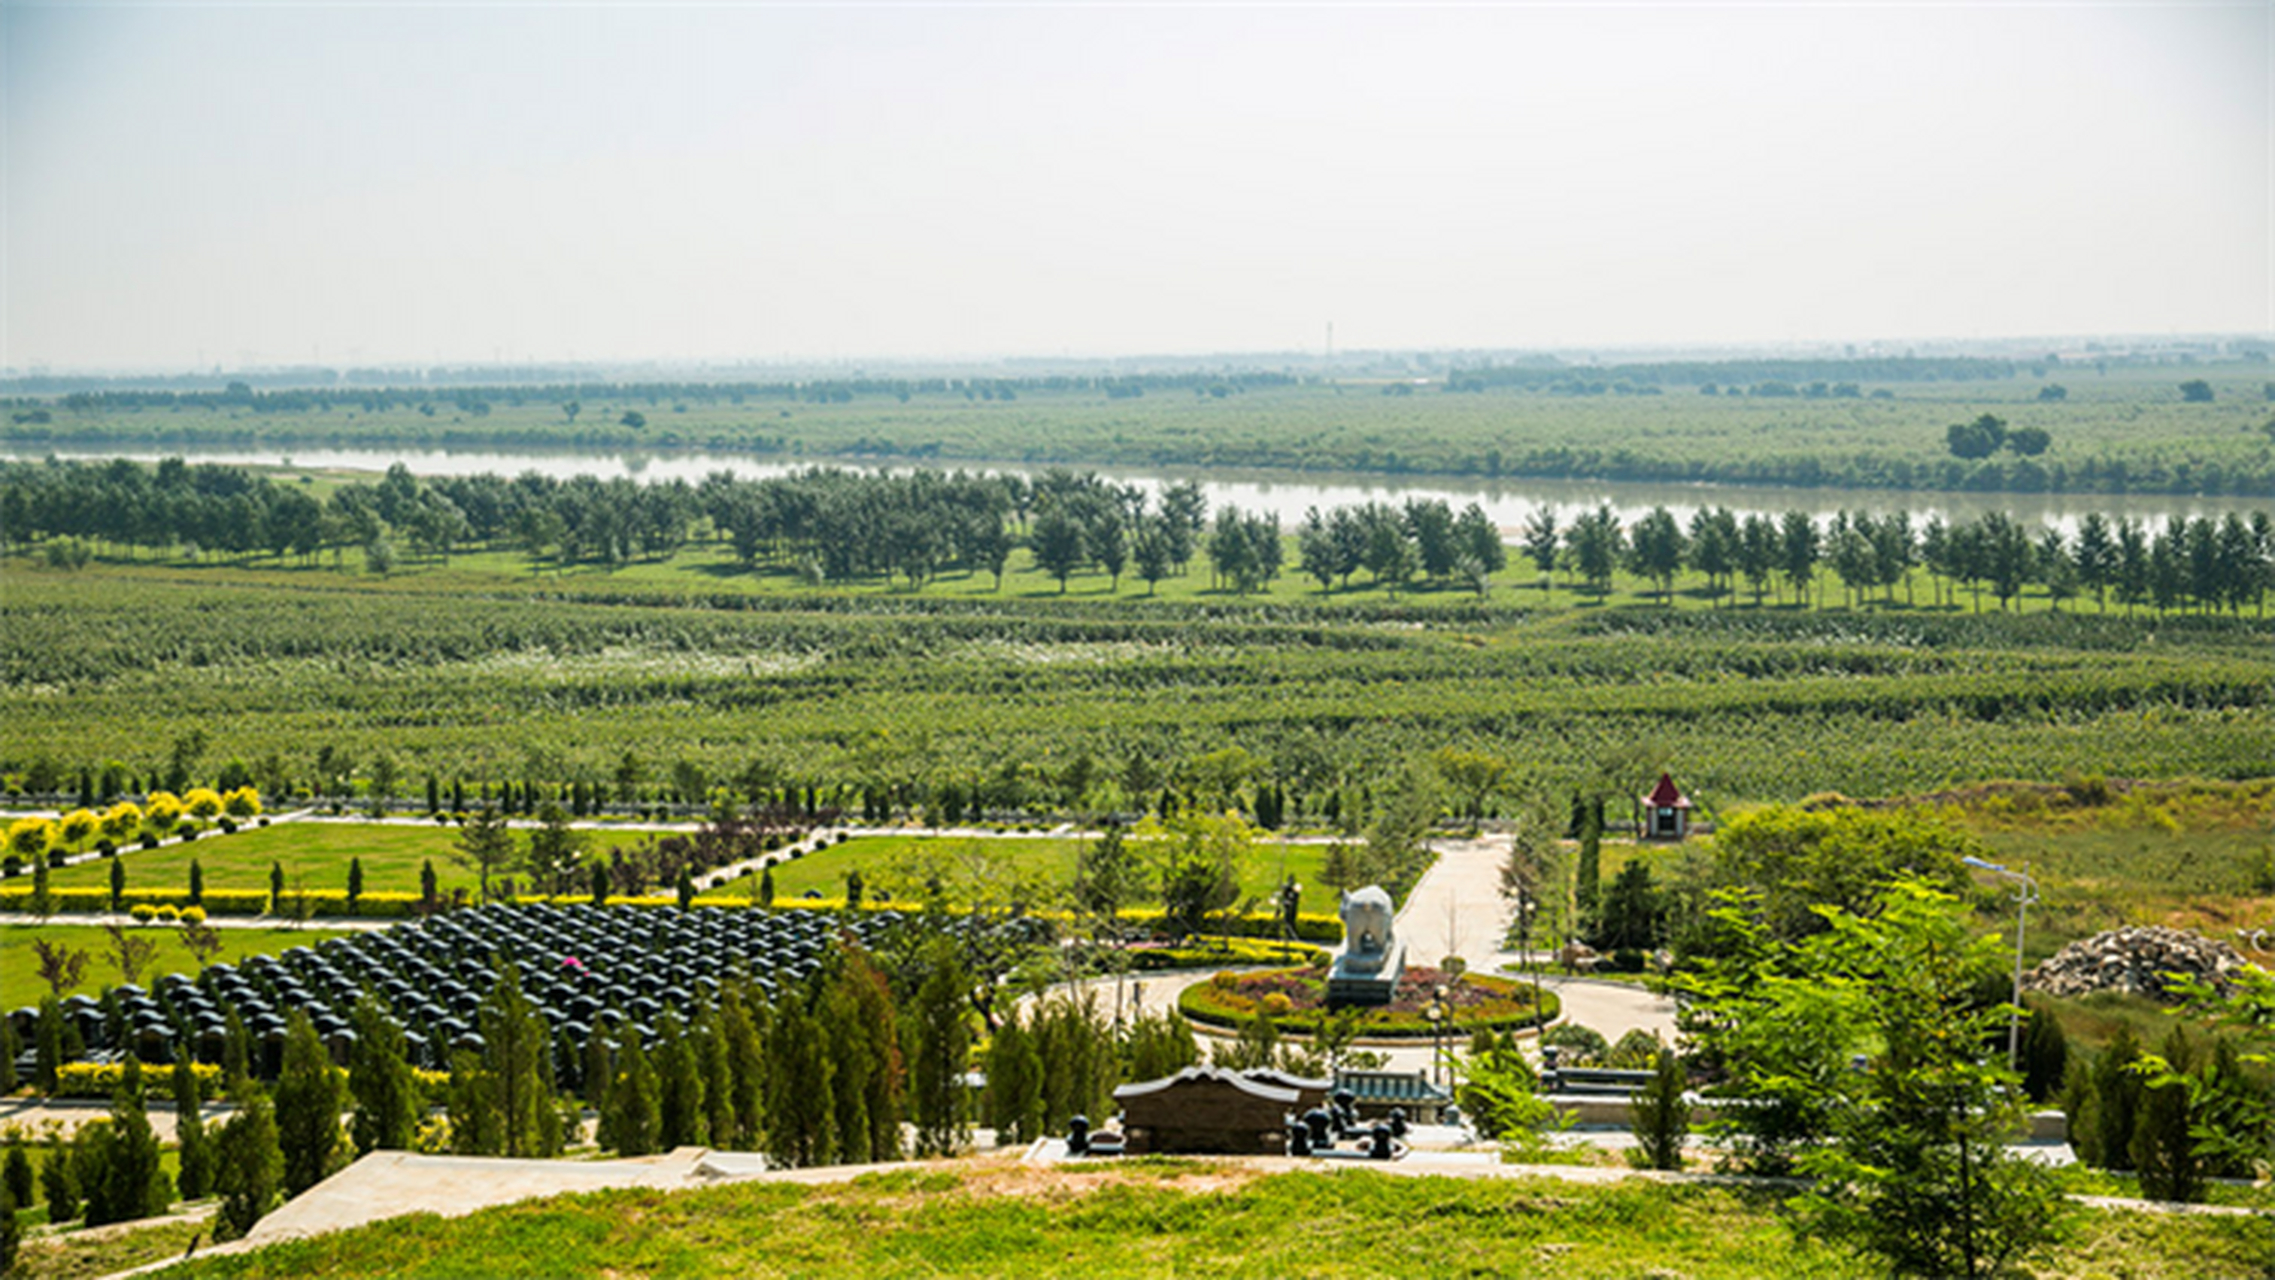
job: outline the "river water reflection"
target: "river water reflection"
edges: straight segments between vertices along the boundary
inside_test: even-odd
[[[1727,507],[1739,515],[1800,510],[1823,519],[1842,509],[1878,514],[1906,509],[1918,525],[1934,514],[1956,524],[1995,510],[2071,532],[2090,510],[2159,524],[2173,517],[2275,510],[2275,497],[1973,493],[1764,487],[1516,478],[1497,479],[1165,468],[1150,470],[1096,468],[1100,474],[1156,493],[1168,483],[1189,480],[1200,484],[1213,510],[1224,505],[1276,513],[1290,530],[1309,508],[1440,497],[1458,509],[1474,500],[1505,530],[1515,530],[1543,505],[1555,511],[1561,525],[1580,512],[1608,503],[1625,524],[1661,505],[1686,521],[1700,508]],[[532,471],[559,479],[580,475],[694,483],[717,471],[748,479],[779,476],[817,465],[905,471],[921,466],[1038,476],[1050,467],[1016,463],[920,463],[818,458],[788,460],[737,453],[693,450],[656,452],[318,448],[281,450],[217,446],[155,451],[91,449],[7,450],[5,457],[91,460],[123,456],[144,461],[175,455],[188,460],[314,471],[382,472],[398,461],[421,476],[516,475]]]

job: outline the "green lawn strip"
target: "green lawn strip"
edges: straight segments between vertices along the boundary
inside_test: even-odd
[[[32,943],[37,938],[86,951],[90,957],[81,982],[63,992],[96,995],[122,979],[110,960],[111,942],[106,932],[99,927],[80,925],[0,923],[0,1008],[13,1009],[35,1004],[50,990],[39,977]],[[328,937],[343,936],[340,931],[314,928],[218,929],[223,946],[219,959],[233,964],[253,954],[276,954],[296,946],[311,946]],[[170,925],[130,926],[127,933],[159,943],[157,959],[140,975],[144,986],[165,972],[197,973],[198,964],[180,940],[179,928]]]
[[[272,863],[283,868],[287,889],[345,891],[350,861],[361,858],[366,891],[418,892],[422,864],[432,860],[441,892],[477,888],[478,876],[453,860],[459,830],[454,826],[318,821],[297,821],[241,830],[233,835],[209,834],[192,843],[145,850],[131,846],[121,851],[129,888],[186,890],[190,861],[199,861],[207,889],[268,889]],[[109,885],[109,862],[100,859],[52,871],[51,882],[57,887],[101,888]],[[590,851],[630,845],[652,837],[648,832],[590,830],[582,832]],[[516,829],[517,845],[526,850],[531,832]]]
[[[174,1275],[263,1277],[344,1276],[990,1276],[1017,1274],[1094,1276],[1525,1276],[1848,1277],[1859,1273],[1859,1259],[1795,1239],[1781,1214],[1777,1191],[1635,1181],[1596,1186],[1543,1179],[1404,1178],[1360,1170],[1251,1177],[1204,1164],[1101,1169],[891,1174],[814,1187],[750,1183],[679,1193],[624,1189],[493,1208],[461,1219],[408,1218],[233,1256],[194,1259]],[[2275,1237],[2268,1220],[2081,1211],[2072,1240],[2028,1273],[2042,1276],[2204,1278],[2256,1273]]]
[[[26,1239],[19,1256],[16,1274],[48,1280],[94,1280],[185,1254],[195,1236],[201,1243],[211,1243],[210,1214],[202,1214],[191,1220],[100,1228],[87,1232],[74,1231]]]
[[[1062,888],[1071,888],[1085,840],[1044,837],[994,837],[897,835],[857,837],[773,867],[777,898],[796,898],[810,890],[825,898],[843,897],[847,872],[860,870],[866,891],[886,890],[901,901],[923,901],[926,869],[935,864],[950,868],[962,859],[983,859],[1007,878],[1037,877]],[[1318,879],[1327,855],[1324,845],[1290,843],[1284,846],[1286,874],[1294,876],[1302,887],[1302,906],[1306,912],[1333,913],[1338,893]],[[1238,870],[1241,899],[1258,898],[1267,910],[1281,880],[1283,845],[1264,837]],[[710,892],[735,898],[751,892],[750,875]],[[1148,842],[1132,838],[1129,846],[1141,861],[1148,859]],[[1159,905],[1146,898],[1131,906]]]

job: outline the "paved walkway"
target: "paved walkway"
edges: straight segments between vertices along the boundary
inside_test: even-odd
[[[1407,942],[1407,963],[1438,967],[1446,956],[1460,955],[1471,973],[1502,974],[1504,967],[1524,965],[1524,955],[1501,948],[1514,907],[1499,895],[1500,869],[1510,849],[1508,837],[1487,835],[1475,839],[1432,841],[1439,858],[1411,891],[1395,925],[1396,935]],[[1676,1031],[1674,1001],[1632,984],[1542,973],[1541,984],[1562,998],[1562,1020],[1592,1028],[1614,1042],[1631,1030],[1644,1030],[1672,1040]]]

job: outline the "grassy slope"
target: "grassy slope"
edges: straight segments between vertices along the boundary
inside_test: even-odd
[[[1636,1182],[1598,1188],[1537,1180],[1475,1181],[1389,1177],[1362,1171],[1258,1177],[1241,1169],[1186,1162],[1068,1170],[907,1171],[821,1187],[746,1184],[678,1194],[624,1191],[503,1207],[454,1221],[420,1217],[236,1256],[198,1260],[174,1274],[188,1276],[800,1276],[1087,1275],[1091,1276],[1538,1276],[1845,1277],[1857,1274],[1857,1260],[1793,1241],[1766,1193]],[[2086,1214],[2077,1239],[2035,1274],[2156,1280],[2242,1274],[2261,1264],[2275,1240],[2269,1221]]]

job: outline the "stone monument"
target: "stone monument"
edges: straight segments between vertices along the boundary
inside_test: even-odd
[[[1340,911],[1345,933],[1344,948],[1335,960],[1329,976],[1327,1000],[1330,1007],[1389,1005],[1403,970],[1404,946],[1393,934],[1394,911],[1390,897],[1380,886],[1370,885],[1343,895]]]

